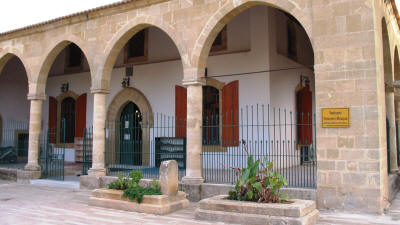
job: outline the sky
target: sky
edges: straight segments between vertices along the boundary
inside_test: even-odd
[[[0,14],[0,33],[38,23],[63,16],[93,8],[100,6],[107,5],[115,2],[119,2],[121,0],[2,0],[7,2],[2,4]],[[397,6],[400,6],[400,0],[395,0]]]
[[[120,1],[121,0],[3,0],[0,12],[0,33],[24,27],[30,25],[35,24],[56,18],[74,13],[79,12]]]

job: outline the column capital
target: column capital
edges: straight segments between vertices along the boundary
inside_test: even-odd
[[[110,89],[102,88],[91,88],[91,93],[96,94],[108,94],[112,91]]]
[[[42,101],[46,100],[46,96],[43,94],[34,94],[28,93],[27,98],[29,100],[44,100]]]
[[[184,86],[202,86],[206,85],[206,81],[204,77],[198,77],[200,78],[185,79],[182,81]]]

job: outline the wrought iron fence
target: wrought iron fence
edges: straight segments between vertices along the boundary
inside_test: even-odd
[[[247,166],[247,155],[254,155],[255,159],[260,159],[261,161],[265,158],[274,164],[274,170],[278,171],[288,180],[289,186],[294,187],[314,188],[316,184],[317,167],[315,133],[315,115],[310,112],[293,112],[288,110],[276,108],[270,108],[270,106],[258,105],[254,106],[248,106],[236,111],[231,111],[223,115],[214,115],[203,119],[203,150],[202,154],[203,174],[205,182],[216,183],[227,183],[232,184],[237,181],[237,177],[234,171],[229,167],[237,167],[242,168]]]
[[[27,160],[28,152],[29,128],[28,122],[23,122],[12,120],[7,120],[0,124],[0,164],[5,164],[9,167],[23,167]]]
[[[50,128],[46,130],[48,131],[43,131],[40,140],[40,151],[39,162],[42,168],[42,174],[44,178],[56,180],[64,180],[65,174],[64,175],[65,157],[65,120],[63,120],[60,128]],[[56,143],[57,136],[59,140],[60,143]]]
[[[143,172],[144,178],[158,179],[159,173],[159,168],[161,161],[172,159],[177,160],[179,167],[179,180],[185,175],[186,163],[186,140],[185,136],[186,130],[186,123],[185,119],[177,119],[173,116],[169,116],[159,113],[142,113],[138,111],[122,115],[117,121],[107,121],[106,126],[106,150],[105,154],[106,166],[108,175],[116,176],[119,172],[127,174],[133,170],[139,170]]]
[[[93,128],[91,127],[84,129],[83,143],[82,162],[82,175],[86,175],[88,174],[88,170],[91,168],[92,164],[92,159],[93,139]]]
[[[390,123],[388,118],[386,118],[386,133],[387,149],[387,170],[389,175],[391,172],[391,164],[390,160],[391,154],[390,135]]]

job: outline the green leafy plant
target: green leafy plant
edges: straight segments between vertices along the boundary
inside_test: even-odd
[[[143,177],[143,175],[141,171],[135,170],[137,171],[132,171],[129,175],[130,179],[131,178],[128,182],[128,188],[124,190],[123,196],[126,197],[131,200],[135,200],[139,203],[141,203],[144,195],[161,195],[161,189],[158,184],[156,180],[153,180],[153,181],[150,187],[144,187],[140,186],[139,182]]]
[[[229,167],[236,171],[236,173],[239,179],[233,189],[229,193],[229,199],[233,200],[246,201],[250,201],[268,203],[275,203],[284,202],[288,200],[288,196],[284,194],[280,191],[282,187],[287,186],[288,184],[287,180],[282,177],[278,172],[273,170],[273,163],[264,158],[263,162],[260,162],[260,159],[254,160],[254,156],[248,154],[247,147],[243,141],[244,145],[244,149],[247,154],[247,168]]]
[[[123,173],[118,173],[118,179],[108,185],[109,190],[110,189],[123,190],[123,196],[128,198],[131,200],[135,200],[139,203],[141,203],[144,195],[161,195],[161,189],[159,185],[158,184],[157,180],[154,179],[151,184],[150,187],[142,187],[139,183],[143,176],[142,172],[138,170],[137,170],[130,172],[129,177],[124,177]]]
[[[124,190],[128,188],[128,179],[125,177],[124,177],[123,173],[118,173],[117,177],[118,177],[116,181],[110,183],[108,186],[109,189]]]

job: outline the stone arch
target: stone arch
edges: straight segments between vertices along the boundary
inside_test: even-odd
[[[383,63],[384,79],[385,83],[392,83],[393,81],[392,62],[391,56],[389,35],[388,33],[386,19],[384,18],[383,17],[381,21],[382,33],[382,37],[383,57]]]
[[[91,71],[92,66],[91,65],[91,61],[87,54],[86,55],[87,51],[82,47],[85,46],[85,45],[82,40],[75,38],[71,38],[73,39],[59,41],[54,45],[48,45],[51,46],[45,52],[45,56],[41,62],[40,64],[40,68],[38,74],[38,75],[34,81],[35,85],[34,90],[33,90],[35,94],[44,96],[45,92],[46,84],[47,80],[51,67],[53,64],[56,58],[65,47],[72,43],[76,45],[80,48],[87,60],[89,65],[89,70]]]
[[[304,1],[296,0],[282,0],[278,1],[268,0],[244,0],[239,2],[235,0],[229,0],[222,5],[207,22],[196,41],[191,57],[192,66],[197,69],[192,71],[196,74],[185,73],[185,75],[192,77],[186,77],[183,79],[188,80],[195,79],[203,76],[207,61],[208,55],[214,40],[225,25],[241,12],[254,6],[259,5],[264,5],[280,9],[292,15],[297,19],[304,29],[308,36],[312,47],[311,36],[312,38],[312,20],[310,10],[311,10]]]
[[[8,62],[11,58],[16,57],[20,60],[25,70],[28,82],[29,84],[31,80],[30,78],[31,78],[28,68],[25,66],[27,65],[24,61],[21,54],[17,52],[6,52],[8,53],[0,54],[0,76],[4,67]]]
[[[137,89],[133,88],[125,88],[116,95],[110,104],[108,108],[107,117],[108,122],[107,128],[109,131],[109,142],[114,144],[109,145],[109,151],[115,153],[119,151],[120,147],[118,140],[119,136],[120,116],[125,106],[130,102],[132,102],[137,105],[142,115],[141,130],[142,128],[142,165],[148,166],[150,163],[150,128],[153,127],[154,122],[153,118],[153,112],[151,106],[149,102],[143,93]],[[116,160],[120,160],[117,154],[111,154],[112,157],[109,157],[107,163],[115,163]]]
[[[400,81],[400,61],[398,51],[398,49],[396,45],[394,52],[394,63],[393,61],[394,67],[393,69],[394,73],[394,80],[399,81]]]
[[[181,57],[183,68],[186,68],[189,64],[187,57],[185,46],[183,40],[177,35],[178,33],[171,25],[165,22],[158,18],[150,16],[144,16],[135,18],[128,23],[119,30],[108,43],[108,44],[102,54],[106,57],[102,61],[102,67],[98,73],[100,77],[96,77],[96,80],[93,84],[92,89],[103,89],[108,90],[111,77],[112,70],[120,52],[128,41],[133,36],[138,32],[146,28],[151,27],[156,27],[163,31],[174,43]]]
[[[136,104],[140,110],[142,114],[142,123],[147,126],[152,127],[154,121],[152,108],[149,102],[145,96],[142,92],[135,88],[129,87],[131,88],[126,88],[120,91],[113,99],[108,108],[107,117],[107,121],[115,121],[119,120],[119,117],[124,106],[130,102],[132,102]]]

